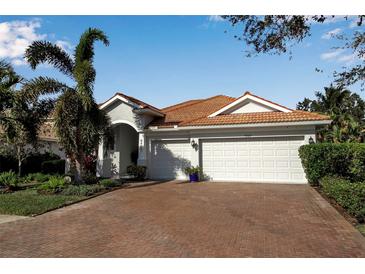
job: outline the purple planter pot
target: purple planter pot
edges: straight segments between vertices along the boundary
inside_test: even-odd
[[[198,182],[199,180],[198,174],[190,174],[189,176],[190,182]]]

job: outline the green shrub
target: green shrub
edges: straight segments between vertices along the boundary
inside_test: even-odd
[[[61,194],[69,196],[90,196],[96,193],[103,191],[105,188],[101,185],[69,185],[68,187],[62,190]]]
[[[47,174],[44,174],[39,172],[37,173],[33,173],[29,174],[25,177],[26,181],[31,182],[37,182],[42,183],[48,181],[51,176]]]
[[[42,171],[42,163],[46,161],[59,160],[60,158],[59,156],[53,153],[47,152],[43,153],[33,153],[28,156],[23,162],[22,169],[22,175],[25,175],[31,173],[40,173],[38,172],[48,173]]]
[[[361,181],[365,181],[365,144],[355,143],[343,143],[339,144],[327,143],[320,143],[314,144],[300,146],[299,153],[306,176],[311,185],[317,185],[320,179],[325,176],[339,176],[351,180],[352,182]]]
[[[49,178],[48,182],[44,183],[37,188],[38,192],[44,194],[53,194],[61,192],[66,186],[66,183],[63,177],[55,176],[53,176]]]
[[[365,217],[365,182],[351,182],[348,180],[338,177],[326,176],[319,181],[324,193],[329,197],[332,198],[340,205],[350,214],[355,217],[361,222],[363,222]]]
[[[11,190],[15,190],[18,186],[18,178],[16,174],[12,171],[10,171],[6,172],[0,173],[0,185],[1,185]]]
[[[116,187],[121,185],[122,183],[116,180],[110,179],[104,179],[100,181],[100,185],[101,185],[106,188],[111,188]]]
[[[41,169],[42,173],[51,174],[57,174],[61,175],[65,173],[65,160],[61,159],[62,160],[56,160],[46,161],[42,162],[41,167]]]
[[[137,180],[141,180],[145,179],[146,175],[146,170],[147,170],[146,166],[132,165],[131,165],[127,167],[127,173],[132,176]]]
[[[83,183],[86,184],[90,185],[97,184],[99,182],[99,178],[95,175],[90,173],[87,173],[83,175],[82,178]]]

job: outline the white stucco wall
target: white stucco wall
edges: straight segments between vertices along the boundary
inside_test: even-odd
[[[110,117],[112,124],[127,123],[133,127],[138,131],[142,131],[144,128],[146,124],[146,119],[142,116],[133,112],[133,107],[121,101],[117,100],[109,106],[104,109],[107,112]]]
[[[144,165],[146,156],[144,148],[145,140],[144,133],[145,127],[152,121],[153,116],[146,114],[141,114],[134,112],[134,107],[120,100],[117,100],[105,108],[104,109],[109,115],[115,131],[115,149],[111,151],[105,148],[103,144],[99,145],[97,172],[97,176],[108,177],[117,177],[124,174],[126,171],[126,167],[132,163],[130,156],[133,150],[139,150],[139,155],[138,164]]]
[[[268,112],[274,111],[273,109],[253,101],[249,100],[244,102],[241,104],[237,105],[234,109],[229,111],[229,113],[235,114],[240,113],[247,113],[264,112]]]

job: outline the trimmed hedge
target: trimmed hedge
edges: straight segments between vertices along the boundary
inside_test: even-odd
[[[28,156],[24,161],[22,165],[22,175],[24,175],[32,173],[43,172],[42,169],[42,163],[47,161],[60,160],[60,158],[58,155],[51,153],[48,152],[44,153],[33,153]]]
[[[364,222],[365,214],[365,182],[357,182],[355,183],[345,179],[337,177],[326,176],[320,180],[320,184],[324,192],[328,197],[332,198],[340,205],[351,215],[357,218],[359,222]]]
[[[365,144],[355,143],[343,143],[339,144],[327,143],[320,143],[316,144],[305,145],[300,147],[299,152],[303,167],[310,185],[318,185],[320,179],[325,176],[336,176],[345,178],[353,182],[358,181],[365,181]]]
[[[45,153],[33,153],[31,154],[23,161],[22,166],[22,175],[26,175],[28,174],[41,172],[41,166],[43,162],[48,161],[56,160],[60,160],[60,157],[58,155],[51,153],[47,152]],[[0,155],[0,172],[11,171],[11,170],[17,173],[18,171],[18,162],[14,155]],[[65,172],[63,171],[62,175]]]
[[[65,160],[54,160],[50,161],[46,161],[42,162],[41,167],[41,172],[47,174],[59,174],[61,175],[65,173]]]
[[[131,165],[127,167],[127,173],[132,176],[133,176],[135,180],[141,180],[145,179],[146,175],[146,173],[147,167],[145,166],[133,165]]]
[[[122,184],[122,182],[116,181],[118,180],[108,179],[104,179],[100,181],[100,185],[107,189],[119,186],[123,185]]]

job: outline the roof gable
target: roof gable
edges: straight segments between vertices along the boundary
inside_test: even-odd
[[[145,112],[149,111],[148,112],[148,113],[156,116],[163,116],[164,114],[161,110],[155,107],[137,99],[119,92],[105,102],[101,104],[100,103],[98,108],[103,109],[109,106],[115,102],[117,101],[121,101],[131,106],[135,109]]]
[[[266,112],[270,112],[277,111],[287,113],[293,111],[290,109],[262,98],[252,94],[250,92],[246,92],[244,95],[238,98],[234,101],[213,113],[207,117],[214,117],[218,115],[225,114],[232,114],[249,113]]]

